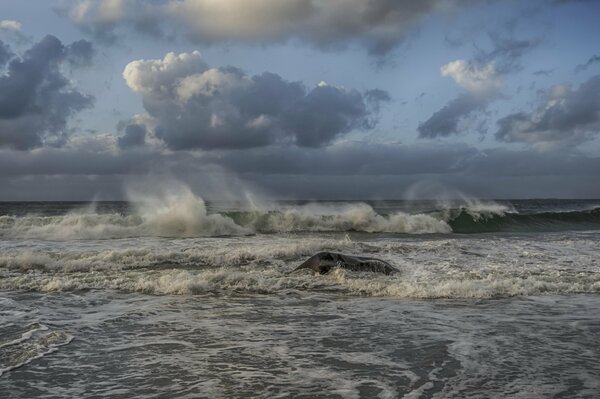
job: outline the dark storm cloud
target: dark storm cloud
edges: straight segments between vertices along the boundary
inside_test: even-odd
[[[467,116],[483,109],[488,105],[487,99],[482,99],[470,93],[464,93],[453,99],[442,108],[434,113],[429,119],[419,125],[418,130],[420,138],[432,138],[448,136],[459,133],[460,122]]]
[[[273,146],[252,150],[224,150],[195,154],[183,151],[165,153],[150,151],[97,152],[66,148],[46,148],[31,152],[22,152],[14,150],[0,150],[0,175],[9,176],[54,175],[111,175],[144,174],[157,171],[181,173],[192,172],[209,165],[217,165],[237,174],[317,176],[400,175],[410,176],[463,174],[469,176],[487,176],[491,178],[502,176],[548,176],[593,175],[600,169],[600,158],[586,156],[577,152],[564,151],[560,153],[540,152],[532,150],[514,151],[500,148],[483,150],[464,144],[446,145],[423,145],[377,144],[362,142],[345,142],[325,147],[304,149],[286,146]]]
[[[144,145],[147,132],[146,126],[139,124],[129,124],[124,128],[124,132],[123,136],[119,137],[117,142],[119,147],[122,149],[137,147]]]
[[[356,43],[367,49],[371,54],[384,55],[394,48],[427,16],[447,12],[476,3],[477,0],[462,1],[452,0],[354,0],[336,1],[292,0],[264,0],[258,1],[236,0],[221,1],[203,0],[158,0],[152,1],[130,0],[72,0],[57,11],[68,17],[77,27],[103,41],[113,42],[122,31],[129,29],[154,36],[180,34],[197,43],[208,44],[223,42],[264,43],[281,42],[296,39],[320,48],[330,48]]]
[[[296,145],[308,147],[319,147],[332,141],[335,137],[355,129],[370,129],[374,127],[375,121],[368,118],[369,114],[363,95],[355,90],[349,91],[330,86],[318,86],[306,94],[282,114],[282,124],[286,133],[295,136]],[[381,98],[370,96],[369,100],[377,107]]]
[[[90,199],[96,194],[104,194],[100,198],[114,199],[128,178],[150,175],[178,176],[184,180],[204,173],[212,176],[216,170],[238,176],[242,181],[254,183],[276,197],[319,198],[402,198],[414,183],[432,181],[485,197],[598,197],[600,193],[600,158],[569,151],[553,153],[530,150],[516,151],[501,149],[480,150],[466,145],[426,145],[376,144],[361,142],[345,142],[321,148],[302,149],[288,146],[266,147],[250,151],[242,150],[211,151],[203,154],[192,154],[184,151],[165,153],[139,150],[101,153],[82,150],[45,148],[31,152],[0,150],[0,183],[7,189],[0,192],[0,199]],[[204,186],[199,184],[196,192],[203,194]]]
[[[89,66],[91,63],[95,53],[95,50],[92,43],[86,40],[79,40],[72,43],[66,47],[67,60],[74,66]]]
[[[60,67],[65,62],[69,63],[75,60],[79,63],[87,59],[90,54],[81,51],[82,43],[72,47],[63,45],[56,37],[49,35],[35,44],[20,57],[14,57],[9,62],[0,78],[0,147],[10,147],[23,150],[40,146],[46,141],[60,142],[70,116],[92,104],[93,98],[81,93],[71,86],[68,79],[62,74]]]
[[[331,175],[335,176],[348,175],[411,175],[456,173],[464,169],[471,158],[477,155],[478,151],[465,145],[443,146],[411,146],[392,144],[377,144],[362,142],[348,142],[322,148],[304,149],[289,147],[270,147],[245,153],[229,152],[218,155],[208,153],[204,159],[223,166],[237,173],[252,173],[262,175]]]
[[[586,70],[591,66],[596,63],[600,63],[600,55],[594,55],[590,57],[586,63],[578,65],[575,69],[576,72],[581,72]]]
[[[506,142],[521,142],[528,143],[541,150],[575,145],[598,136],[600,132],[600,74],[581,84],[575,91],[568,86],[555,86],[547,92],[545,97],[536,110],[529,112],[521,112],[508,115],[498,121],[499,128],[496,134],[497,139]]]
[[[236,68],[209,68],[198,52],[178,54],[168,53],[163,60],[143,60],[131,62],[125,69],[124,76],[130,88],[142,95],[144,107],[156,123],[155,135],[166,143],[169,148],[179,150],[186,149],[247,148],[264,146],[275,143],[284,143],[307,147],[321,146],[354,129],[371,129],[376,123],[374,116],[381,101],[389,101],[389,95],[381,90],[372,90],[363,94],[355,90],[349,90],[328,85],[323,82],[309,90],[299,82],[288,82],[273,72],[250,76]]]

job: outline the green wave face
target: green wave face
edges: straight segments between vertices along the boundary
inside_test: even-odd
[[[600,229],[600,208],[595,208],[590,210],[581,211],[559,212],[546,212],[530,214],[509,213],[499,214],[479,214],[473,213],[466,209],[455,210],[454,214],[449,217],[447,221],[453,232],[466,234],[473,233],[498,232],[533,232],[579,230],[595,230]]]

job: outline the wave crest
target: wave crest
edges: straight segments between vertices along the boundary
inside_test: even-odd
[[[352,231],[374,233],[408,233],[415,234],[438,233],[451,233],[451,228],[447,223],[430,215],[422,214],[411,215],[403,212],[399,212],[389,215],[379,215],[370,205],[362,203],[348,205],[334,206],[325,206],[314,204],[294,208],[269,211],[231,212],[226,214],[239,224],[250,227],[254,231],[264,233],[289,232],[345,232]]]

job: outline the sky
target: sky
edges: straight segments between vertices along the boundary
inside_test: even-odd
[[[0,0],[0,200],[117,200],[126,198],[131,184],[180,180],[207,199],[237,199],[252,193],[276,199],[409,199],[467,195],[482,198],[600,198],[600,0],[420,0]]]

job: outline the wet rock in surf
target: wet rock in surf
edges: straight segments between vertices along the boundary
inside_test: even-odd
[[[294,271],[305,269],[312,270],[321,274],[326,274],[335,268],[340,268],[353,271],[380,273],[390,275],[399,271],[390,264],[382,260],[374,258],[348,255],[330,252],[321,252],[314,255],[297,267]]]

